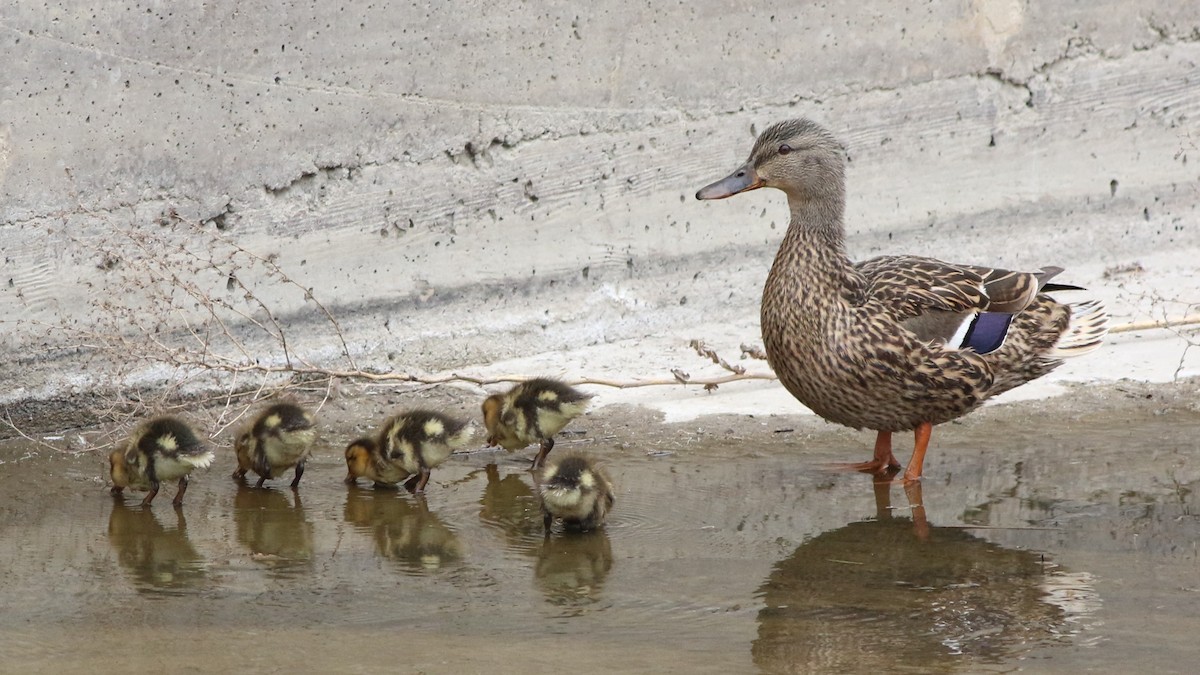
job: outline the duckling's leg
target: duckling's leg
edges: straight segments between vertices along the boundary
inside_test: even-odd
[[[845,469],[869,473],[883,473],[890,469],[899,469],[901,465],[896,459],[891,448],[891,441],[892,431],[878,431],[876,440],[873,459],[867,462],[854,463],[843,465]]]
[[[406,488],[415,493],[423,493],[425,487],[429,479],[431,472],[429,468],[425,467],[421,467],[419,473],[410,478],[405,483]]]
[[[298,462],[295,468],[294,477],[290,485],[293,490],[297,488],[305,469],[305,460],[302,460]]]
[[[348,473],[347,477],[344,479],[344,483],[348,485],[357,485],[357,476],[353,473]]]
[[[553,517],[549,511],[543,509],[543,518],[545,534],[546,537],[549,537],[553,521]]]
[[[242,480],[245,476],[248,470],[247,468],[244,468],[239,465],[239,466],[233,473],[231,477],[235,480]]]
[[[535,457],[531,469],[538,469],[542,467],[547,456],[554,446],[554,442],[553,438],[548,438],[541,440],[539,453]]]
[[[257,487],[261,488],[264,480],[271,478],[271,471],[270,466],[264,454],[260,453],[254,458],[253,467],[254,471],[259,474],[260,478],[256,486]]]
[[[918,480],[922,477],[923,462],[932,432],[932,424],[928,422],[921,422],[914,431],[914,451],[903,477],[905,482]]]
[[[142,506],[149,506],[159,491],[160,483],[156,480],[150,480],[150,490],[147,495],[143,499],[141,503]]]
[[[110,494],[114,497],[119,498],[123,497],[123,492],[124,488],[120,486],[113,486],[110,490]]]
[[[189,479],[187,475],[183,475],[179,480],[176,494],[172,502],[175,507],[181,506],[183,502],[183,497],[187,490]]]

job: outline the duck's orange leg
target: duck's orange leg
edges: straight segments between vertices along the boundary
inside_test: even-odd
[[[894,456],[891,447],[891,441],[892,431],[878,431],[873,457],[871,461],[838,465],[844,469],[876,474],[885,472],[891,469],[897,469],[901,466]]]
[[[923,463],[932,432],[932,424],[928,422],[923,422],[914,429],[914,451],[903,477],[905,482],[919,480],[922,475]]]
[[[931,529],[926,516],[922,495],[922,485],[918,480],[904,484],[904,490],[911,509],[914,530],[914,534],[920,541],[928,541]]]

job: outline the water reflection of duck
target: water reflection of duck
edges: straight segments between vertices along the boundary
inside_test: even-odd
[[[348,491],[345,506],[345,521],[371,533],[378,555],[401,564],[406,570],[416,572],[437,571],[465,558],[465,550],[457,535],[436,514],[429,510],[427,503],[423,497],[413,499],[394,491],[369,491],[352,488]]]
[[[758,616],[758,636],[751,649],[755,663],[765,672],[918,671],[952,670],[1009,660],[1040,642],[1052,642],[1064,621],[1063,611],[1043,598],[1045,566],[1037,553],[1003,548],[958,528],[928,526],[921,504],[919,483],[908,492],[914,518],[893,518],[889,506],[890,486],[876,485],[877,519],[858,522],[822,534],[800,545],[791,556],[779,562],[758,590],[764,605]]]
[[[542,537],[542,515],[538,498],[525,476],[525,472],[508,474],[502,478],[496,465],[490,464],[485,468],[487,483],[480,500],[479,517],[484,523],[501,531],[509,548],[520,553],[533,555]]]
[[[179,591],[199,586],[206,578],[205,561],[188,539],[185,519],[181,510],[175,510],[176,527],[165,528],[150,509],[131,508],[120,502],[116,502],[110,515],[108,530],[109,540],[117,554],[119,564],[131,573],[138,591]]]
[[[308,521],[298,492],[293,491],[289,496],[274,489],[253,489],[239,483],[234,502],[234,517],[238,541],[248,549],[256,560],[281,573],[290,573],[307,567],[311,562],[313,554],[313,524]]]
[[[561,537],[546,538],[539,551],[535,571],[537,585],[551,604],[574,606],[594,603],[599,599],[602,586],[613,565],[613,558],[610,541],[606,532],[602,530],[594,530]]]

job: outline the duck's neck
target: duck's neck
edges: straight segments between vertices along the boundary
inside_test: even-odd
[[[771,272],[772,282],[804,286],[797,291],[805,296],[836,293],[845,283],[846,270],[851,266],[844,245],[843,217],[844,203],[841,199],[800,199],[789,196],[791,215],[790,223],[776,256]]]

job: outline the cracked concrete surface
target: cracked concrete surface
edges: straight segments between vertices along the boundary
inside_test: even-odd
[[[128,240],[151,236],[163,250],[206,247],[217,235],[271,261],[334,313],[360,367],[417,371],[482,368],[547,354],[539,367],[572,375],[568,353],[605,345],[655,344],[638,363],[621,360],[625,376],[661,375],[678,341],[711,335],[755,341],[758,292],[787,218],[779,195],[757,194],[723,204],[697,204],[690,195],[744,158],[755,131],[783,117],[807,115],[827,124],[850,148],[848,227],[852,256],[903,252],[1016,267],[1062,264],[1071,283],[1092,287],[1110,305],[1117,323],[1181,313],[1200,300],[1197,276],[1200,117],[1200,7],[1182,3],[976,1],[922,6],[876,1],[843,7],[702,1],[655,9],[624,3],[527,5],[460,0],[426,8],[286,2],[268,8],[223,1],[196,7],[118,3],[99,8],[16,1],[0,13],[7,64],[0,76],[0,298],[7,402],[85,392],[109,377],[94,361],[80,368],[80,335],[59,328],[110,330],[97,301],[118,298],[137,309],[141,288],[128,282],[139,261]],[[280,320],[297,351],[321,363],[337,359],[311,301],[259,269],[197,276],[204,292],[237,306],[234,276]],[[156,306],[147,299],[143,311],[182,326],[196,308]],[[255,358],[277,362],[267,343]]]

